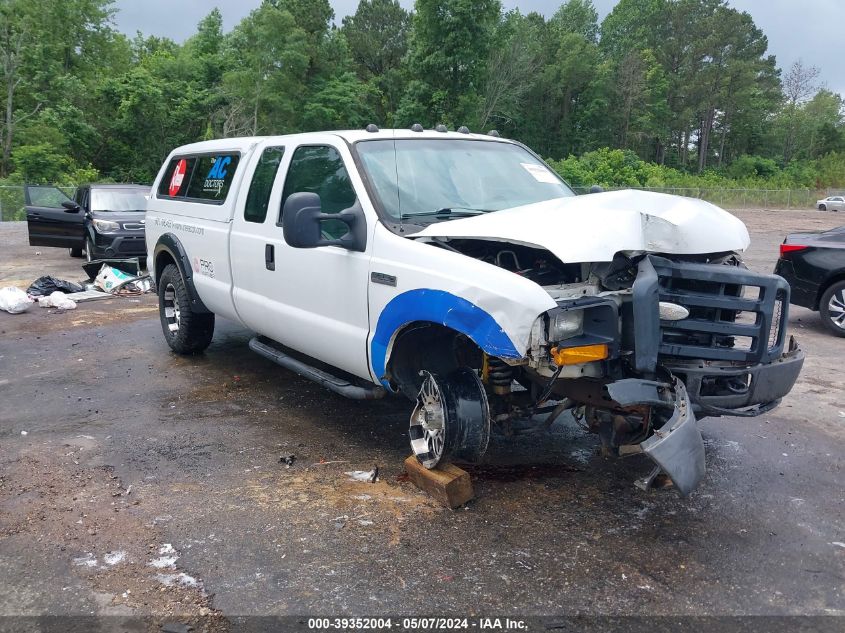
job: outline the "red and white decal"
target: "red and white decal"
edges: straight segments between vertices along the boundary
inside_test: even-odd
[[[169,195],[174,196],[178,195],[186,173],[187,166],[187,162],[185,159],[181,159],[177,164],[172,176],[169,188]]]

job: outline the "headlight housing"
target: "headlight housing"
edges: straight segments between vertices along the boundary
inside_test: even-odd
[[[102,234],[112,233],[116,232],[120,230],[120,225],[118,222],[106,220],[98,219],[94,219],[93,224],[95,231]]]
[[[549,326],[548,337],[550,342],[556,342],[568,339],[583,334],[584,312],[581,310],[569,310],[567,311],[554,311],[549,316]]]

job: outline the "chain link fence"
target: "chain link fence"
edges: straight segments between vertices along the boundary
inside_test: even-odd
[[[817,201],[831,195],[839,195],[838,190],[788,189],[775,190],[747,189],[734,189],[695,187],[684,188],[676,187],[665,187],[661,188],[647,187],[607,187],[607,191],[631,189],[676,195],[705,200],[727,209],[744,209],[748,208],[771,209],[800,209],[815,208]],[[577,194],[589,193],[590,187],[573,187]]]
[[[702,199],[728,209],[758,208],[765,209],[800,209],[815,208],[817,201],[831,195],[842,195],[840,190],[785,189],[779,190],[700,188],[653,188],[611,187],[606,190],[635,189]],[[25,194],[23,185],[1,185],[0,190],[0,221],[25,221]],[[56,185],[70,197],[74,195],[76,185]],[[584,194],[589,193],[589,187],[574,187],[575,193]]]

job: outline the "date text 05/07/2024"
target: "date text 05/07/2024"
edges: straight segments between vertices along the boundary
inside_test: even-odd
[[[394,629],[401,631],[442,631],[461,630],[508,631],[528,631],[528,626],[524,620],[508,618],[442,618],[434,617],[416,618],[412,617],[398,618],[373,618],[362,617],[358,618],[308,618],[308,629],[316,631],[390,631]]]

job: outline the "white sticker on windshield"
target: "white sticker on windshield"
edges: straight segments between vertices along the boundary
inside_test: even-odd
[[[560,184],[558,178],[546,168],[541,165],[525,163],[520,163],[522,167],[532,175],[538,182],[554,184]]]

